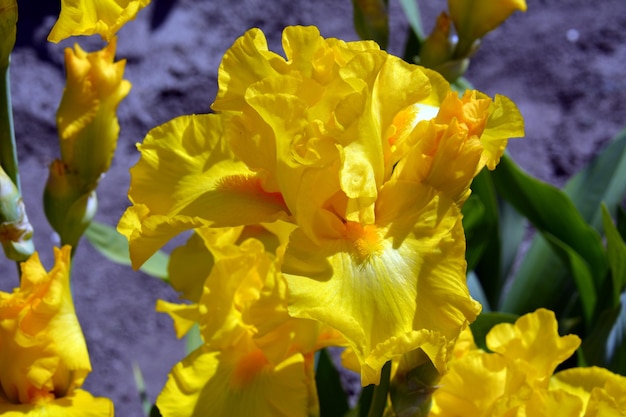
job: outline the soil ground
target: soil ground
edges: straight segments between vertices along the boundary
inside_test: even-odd
[[[505,24],[487,36],[471,64],[467,76],[476,88],[491,95],[504,94],[518,104],[526,121],[527,138],[510,141],[510,154],[525,170],[559,187],[587,162],[626,124],[626,3],[622,0],[528,0],[528,12],[515,14]],[[182,114],[208,112],[217,90],[216,73],[222,54],[248,27],[262,27],[273,49],[280,52],[280,35],[284,25],[318,25],[323,36],[356,41],[349,0],[292,1],[233,0],[228,2],[188,0],[155,0],[119,33],[118,57],[127,59],[126,77],[134,87],[119,109],[121,132],[114,164],[100,186],[98,220],[114,226],[128,203],[126,196],[129,182],[128,169],[139,159],[135,146],[149,129]],[[144,373],[149,399],[154,400],[163,385],[170,367],[184,356],[184,344],[175,338],[170,319],[153,311],[157,299],[177,300],[174,291],[158,280],[107,261],[84,241],[78,249],[73,274],[75,302],[91,354],[93,370],[84,386],[95,395],[113,398],[118,416],[131,417],[143,415],[131,367],[136,363]],[[54,46],[45,40],[58,12],[58,3],[19,0],[18,42],[12,57],[11,81],[15,124],[24,196],[43,262],[49,269],[56,239],[45,219],[40,203],[49,163],[58,155],[54,116],[64,85],[63,49],[77,42],[90,51],[102,46],[96,38],[73,39]],[[391,0],[391,53],[402,54],[407,25],[397,0]],[[4,260],[0,262],[0,290],[9,291],[18,284],[14,265]],[[445,0],[420,1],[427,31],[431,28],[434,17],[445,8]]]

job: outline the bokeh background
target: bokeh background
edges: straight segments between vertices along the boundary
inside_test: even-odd
[[[485,38],[466,75],[481,92],[506,95],[517,103],[526,120],[527,138],[510,141],[510,155],[528,172],[560,187],[626,125],[626,0],[528,0],[528,12],[516,14]],[[217,90],[217,71],[222,54],[247,28],[262,27],[273,50],[280,51],[280,34],[286,25],[317,25],[323,36],[358,40],[352,24],[351,0],[239,0],[221,1],[199,0],[154,0],[118,33],[118,59],[127,59],[126,76],[134,87],[119,108],[121,130],[117,152],[110,171],[100,183],[98,220],[114,226],[128,204],[129,168],[139,159],[135,146],[150,129],[179,115],[208,112]],[[109,262],[83,240],[78,249],[73,271],[73,287],[76,307],[90,351],[93,368],[85,387],[95,395],[111,397],[116,405],[116,415],[126,417],[142,416],[141,404],[132,373],[133,362],[143,371],[149,398],[154,401],[165,381],[170,367],[184,356],[184,344],[175,338],[170,319],[153,311],[157,298],[175,301],[178,296],[160,280]],[[35,228],[35,242],[47,269],[52,265],[52,246],[58,243],[42,212],[41,199],[49,165],[59,153],[54,114],[61,98],[64,81],[63,50],[76,42],[89,51],[103,46],[99,38],[75,38],[56,45],[45,41],[60,9],[59,1],[19,0],[18,42],[12,56],[11,85],[23,191],[29,217]],[[391,37],[389,51],[402,56],[408,25],[397,0],[389,0]],[[446,8],[445,0],[419,1],[426,31],[431,30],[435,16]],[[19,283],[13,262],[0,260],[0,290],[9,291]]]

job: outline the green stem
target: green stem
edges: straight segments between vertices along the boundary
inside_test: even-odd
[[[0,160],[0,164],[9,177],[13,182],[21,194],[15,138],[12,112],[10,88],[9,65],[0,69]]]
[[[387,403],[387,399],[389,388],[390,377],[391,371],[391,360],[385,363],[382,369],[381,374],[380,384],[374,388],[372,400],[369,410],[368,417],[382,417]]]

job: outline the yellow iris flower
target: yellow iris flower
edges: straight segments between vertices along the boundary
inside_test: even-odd
[[[445,369],[447,347],[467,323],[474,320],[481,306],[470,297],[465,280],[465,243],[460,210],[469,193],[470,181],[485,166],[494,169],[509,138],[523,136],[523,120],[513,102],[499,95],[494,100],[473,90],[459,98],[440,75],[387,54],[371,41],[351,42],[322,38],[315,27],[287,27],[282,35],[286,58],[269,51],[262,31],[252,28],[226,52],[219,70],[219,92],[212,107],[218,114],[181,117],[151,131],[140,146],[141,159],[131,171],[130,206],[117,228],[129,238],[133,262],[137,266],[177,233],[193,227],[250,225],[281,220],[294,224],[281,267],[287,283],[290,316],[319,321],[343,333],[359,360],[363,385],[378,383],[383,363],[421,346],[440,371]]]
[[[76,316],[69,286],[70,246],[55,250],[55,265],[49,273],[45,271],[36,253],[22,264],[22,275],[20,288],[11,293],[0,292],[0,414],[4,416],[37,416],[44,415],[53,417],[80,416],[113,416],[113,406],[109,399],[95,398],[80,388],[91,369],[90,362],[84,338]]]
[[[433,394],[433,408],[431,413],[432,417],[450,417],[462,415],[498,417],[502,416],[567,417],[617,416],[626,411],[626,379],[601,368],[573,368],[553,374],[557,366],[571,355],[580,346],[580,340],[576,335],[558,336],[557,322],[553,312],[543,309],[538,310],[521,317],[513,324],[499,324],[488,333],[486,341],[488,348],[494,353],[488,353],[466,343],[456,351],[448,370],[439,383],[440,388]]]
[[[139,10],[150,4],[150,0],[62,0],[60,16],[48,36],[48,40],[55,43],[72,36],[99,34],[105,41],[110,42],[121,27],[129,21],[134,19]]]
[[[280,272],[280,264],[285,245],[277,247],[276,253],[267,252],[261,240],[276,238],[269,231],[239,227],[232,229],[196,229],[196,239],[203,241],[212,268],[207,276],[187,275],[186,280],[202,282],[202,294],[197,303],[180,305],[158,301],[157,310],[171,314],[179,336],[187,332],[193,323],[198,323],[204,344],[172,369],[167,382],[156,403],[163,417],[202,416],[276,416],[295,417],[315,414],[318,406],[313,373],[313,352],[321,347],[342,342],[339,335],[331,330],[323,330],[319,323],[310,320],[294,319],[287,314],[286,283]],[[197,261],[198,245],[186,246],[176,256],[184,259]],[[288,231],[294,227],[284,224]]]

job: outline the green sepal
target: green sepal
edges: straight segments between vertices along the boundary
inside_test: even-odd
[[[386,49],[388,44],[389,32],[389,28],[388,24],[389,20],[387,6],[388,0],[353,0],[354,16],[354,24],[357,34],[364,40],[372,40],[378,43],[381,49]]]

